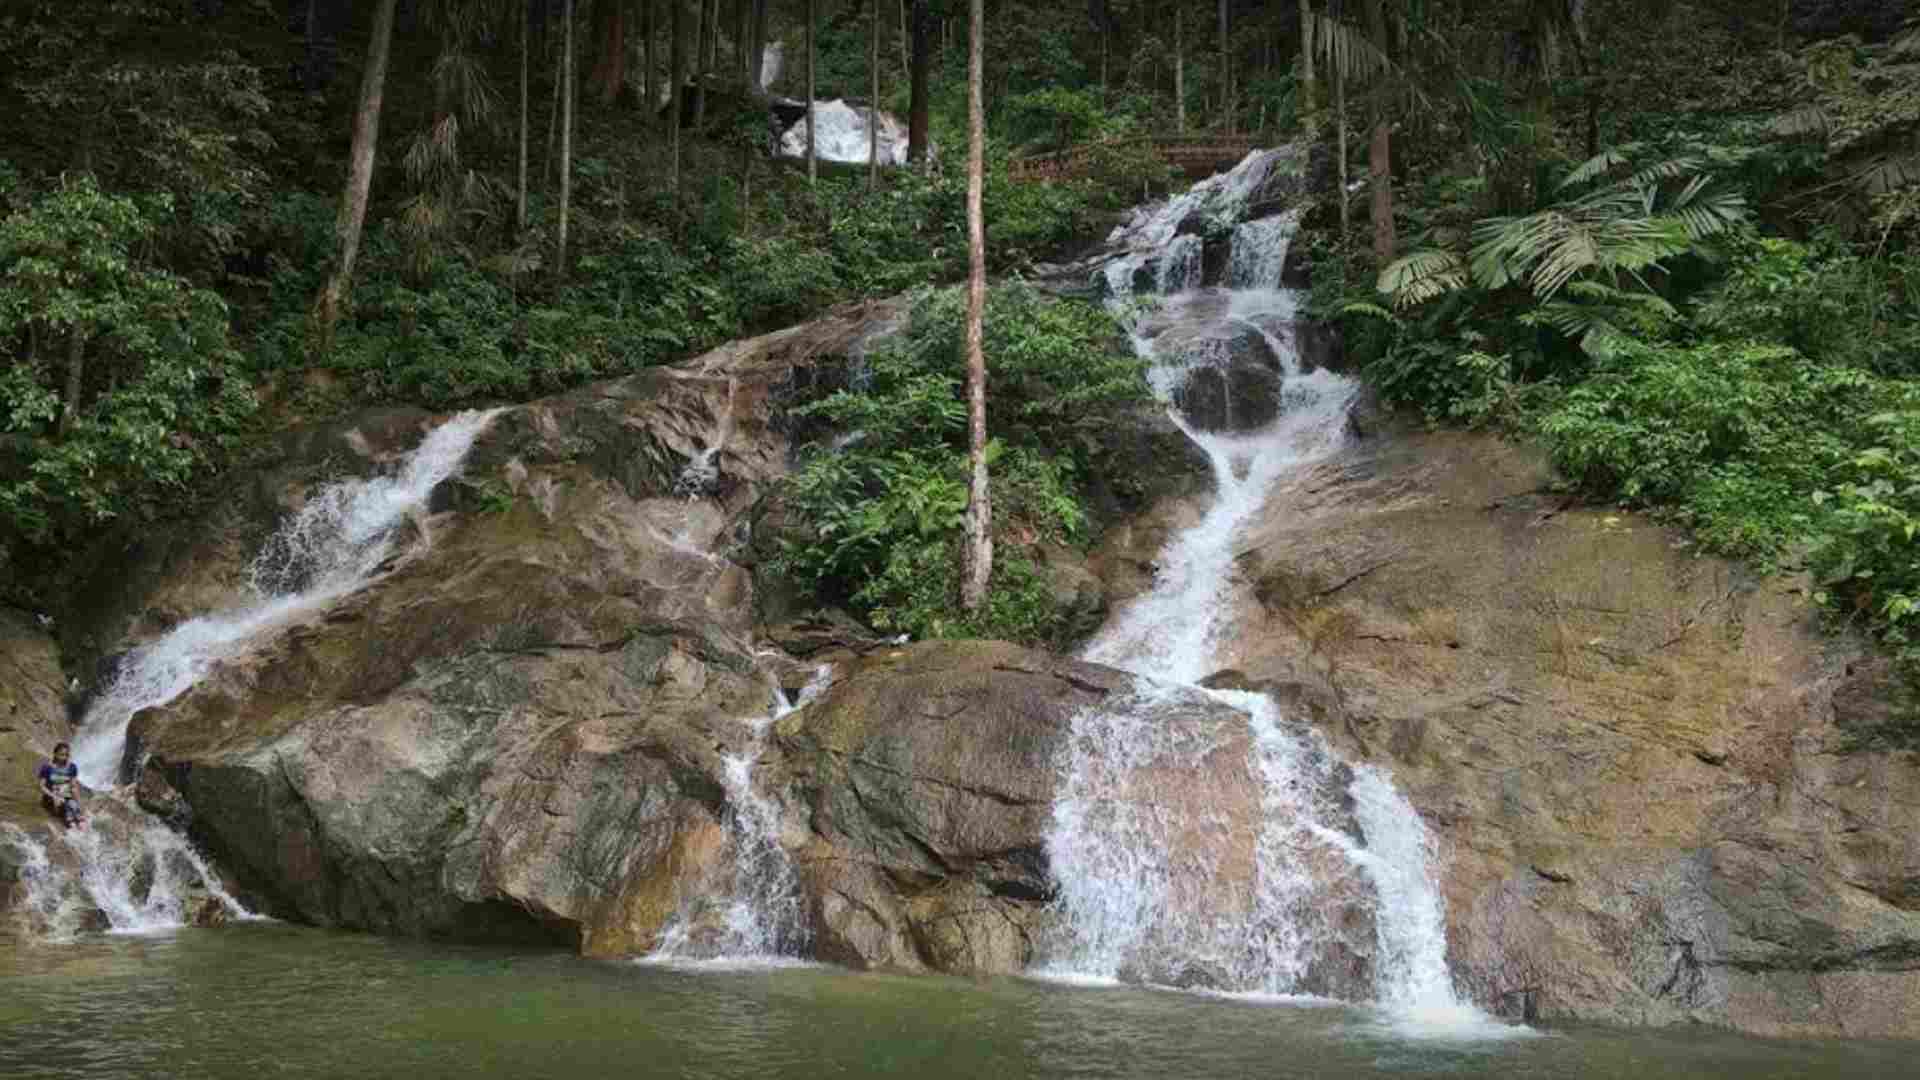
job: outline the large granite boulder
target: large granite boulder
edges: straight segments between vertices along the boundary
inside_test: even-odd
[[[1441,841],[1452,967],[1459,984],[1484,1006],[1509,1014],[1640,1023],[1707,1022],[1765,1034],[1920,1035],[1920,765],[1914,754],[1861,749],[1858,734],[1883,718],[1895,693],[1880,662],[1855,638],[1824,633],[1797,578],[1764,578],[1692,551],[1682,536],[1640,516],[1583,506],[1556,491],[1540,456],[1487,435],[1422,432],[1373,417],[1374,436],[1291,478],[1240,543],[1237,629],[1220,661],[1248,682],[1284,688],[1294,716],[1313,721],[1352,759],[1384,765]],[[1114,535],[1094,563],[1126,570],[1150,559],[1159,531]]]

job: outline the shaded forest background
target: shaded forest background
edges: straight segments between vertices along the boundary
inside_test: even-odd
[[[57,612],[75,556],[106,529],[170,520],[218,493],[209,481],[289,425],[385,403],[443,408],[519,399],[685,357],[732,338],[790,324],[843,299],[949,284],[964,274],[965,9],[948,0],[399,0],[362,252],[339,325],[317,338],[313,304],[340,256],[336,227],[376,0],[14,0],[0,17],[0,443],[0,592],[7,602]],[[1052,185],[1009,182],[1012,155],[1151,132],[1229,131],[1325,141],[1349,183],[1325,190],[1305,231],[1316,315],[1341,325],[1351,356],[1382,395],[1439,423],[1493,426],[1546,443],[1578,491],[1667,513],[1711,549],[1815,571],[1819,601],[1912,657],[1919,596],[1920,375],[1920,43],[1899,0],[1087,0],[989,0],[987,15],[988,260],[1002,280],[1099,238],[1117,211],[1176,182],[1144,154],[1116,148],[1091,180]],[[916,11],[923,24],[929,161],[913,168],[821,167],[770,156],[769,93],[802,98],[810,65],[817,96],[867,102],[877,72],[883,109],[911,114]],[[1053,365],[1033,385],[1090,371],[1115,409],[1142,393],[1113,326],[1079,311],[1022,318]],[[940,486],[954,442],[941,421],[914,476],[866,473],[808,491],[818,517]],[[1075,537],[1077,482],[1042,430],[1021,433],[1030,514]],[[795,556],[794,569],[841,599],[914,568],[890,564],[885,530],[876,557],[848,561],[833,547]],[[931,300],[901,377],[948,371],[953,305]],[[943,597],[882,591],[863,606],[923,632]],[[1009,637],[1063,633],[1053,616],[1014,604]],[[753,86],[760,44],[780,43],[781,78]],[[870,401],[912,432],[924,400]],[[1039,300],[1015,288],[994,301],[1028,313]],[[561,78],[571,8],[576,79]]]

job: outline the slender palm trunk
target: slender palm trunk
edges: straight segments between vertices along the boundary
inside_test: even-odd
[[[677,204],[680,188],[681,152],[681,117],[684,106],[687,60],[684,42],[684,0],[668,0],[670,87],[666,119],[670,158],[669,188],[673,193]]]
[[[1183,12],[1181,6],[1176,2],[1175,11],[1174,42],[1174,92],[1176,116],[1176,132],[1183,135],[1186,130],[1186,93],[1184,69]]]
[[[1218,0],[1218,26],[1220,61],[1221,101],[1226,130],[1230,135],[1235,128],[1233,92],[1233,75],[1229,31],[1229,0]]]
[[[1391,127],[1386,105],[1389,75],[1382,74],[1370,96],[1369,109],[1372,126],[1369,151],[1369,183],[1375,254],[1378,265],[1383,267],[1394,260],[1397,243],[1393,215],[1391,160]],[[1387,29],[1383,0],[1369,0],[1367,9],[1370,36],[1375,47],[1384,56],[1389,54],[1391,44]]]
[[[1298,0],[1301,30],[1301,89],[1302,115],[1309,118],[1315,115],[1319,109],[1318,92],[1315,76],[1315,51],[1313,45],[1311,0]]]
[[[871,95],[869,117],[869,191],[877,191],[879,183],[880,77],[880,39],[881,35],[880,0],[871,0],[870,85]]]
[[[910,95],[909,114],[909,164],[916,167],[924,166],[928,156],[930,89],[929,83],[932,46],[926,0],[912,0]]]
[[[1333,74],[1335,97],[1335,121],[1337,128],[1337,145],[1340,219],[1343,241],[1350,229],[1351,217],[1349,198],[1349,162],[1346,115],[1346,75],[1343,67],[1337,60],[1330,64]]]
[[[709,19],[709,0],[698,0],[698,6],[696,10],[695,47],[692,67],[694,84],[691,90],[694,113],[692,123],[696,133],[704,128],[706,98],[704,74],[706,70],[706,58],[714,43],[709,34],[717,30],[717,24]],[[712,5],[717,6],[717,0],[711,0]]]
[[[520,52],[519,96],[518,185],[516,209],[516,229],[523,233],[527,227],[528,207],[529,141],[529,104],[531,5],[530,1],[522,10]]]
[[[817,17],[816,0],[807,0],[805,36],[807,97],[806,124],[806,159],[808,184],[812,185],[817,181],[816,74],[815,26]]]
[[[567,253],[570,216],[571,173],[576,87],[574,33],[574,0],[565,0],[564,11],[562,78],[562,118],[560,144],[560,190],[555,273],[558,278],[564,279],[567,271]]]
[[[317,353],[329,349],[333,331],[351,290],[353,272],[364,224],[376,152],[396,0],[379,0],[375,13],[351,147],[349,177],[343,195],[336,226],[340,244],[339,260],[314,307],[314,344]]]
[[[967,203],[970,266],[965,339],[968,369],[969,432],[969,494],[966,515],[961,594],[963,610],[976,613],[984,605],[992,572],[993,552],[989,479],[986,460],[986,370],[984,352],[984,320],[986,300],[985,237],[983,207],[984,171],[984,113],[983,90],[984,64],[984,0],[971,0],[971,33],[969,69],[969,146]]]

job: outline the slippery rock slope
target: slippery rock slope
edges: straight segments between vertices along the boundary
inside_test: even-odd
[[[185,797],[195,834],[270,910],[316,923],[412,934],[574,940],[593,953],[626,953],[647,947],[673,909],[676,877],[713,856],[723,799],[721,754],[742,737],[736,718],[763,713],[782,673],[756,663],[750,571],[728,557],[744,550],[747,513],[786,465],[774,397],[791,389],[797,367],[823,355],[843,355],[899,312],[886,304],[852,308],[805,327],[728,347],[682,368],[654,371],[517,408],[496,417],[392,565],[360,591],[220,664],[184,697],[133,719],[129,754]],[[237,575],[217,539],[174,557],[208,581]],[[136,598],[114,610],[147,611]]]
[[[1059,940],[1053,855],[1070,743],[1086,738],[1081,719],[1116,710],[1144,728],[1179,733],[1199,749],[1191,760],[1156,773],[1152,813],[1175,823],[1187,870],[1181,888],[1203,922],[1226,925],[1246,920],[1254,890],[1263,818],[1263,789],[1245,715],[1203,693],[1147,683],[1122,671],[993,642],[933,642],[879,652],[850,665],[825,696],[779,723],[775,732],[805,841],[796,854],[815,956],[851,966],[989,974],[1021,973],[1043,962]],[[1127,974],[1153,982],[1217,985],[1201,958],[1182,951],[1170,961]]]
[[[1792,578],[1759,579],[1723,561],[1693,555],[1678,534],[1634,515],[1583,508],[1554,493],[1539,457],[1487,436],[1421,433],[1392,425],[1294,477],[1239,541],[1238,630],[1227,644],[1222,684],[1263,688],[1313,720],[1354,759],[1383,764],[1440,839],[1453,977],[1483,1005],[1510,1014],[1656,1024],[1698,1020],[1768,1034],[1920,1035],[1920,766],[1913,755],[1851,750],[1850,731],[1881,718],[1888,695],[1883,667],[1850,638],[1825,636]],[[1148,556],[1134,536],[1119,532],[1095,565],[1126,569]]]
[[[0,608],[0,820],[35,822],[45,818],[32,784],[33,770],[57,743],[70,735],[58,650],[52,638],[36,626],[32,618],[18,611]]]

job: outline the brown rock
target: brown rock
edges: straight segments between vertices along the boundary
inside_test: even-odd
[[[1385,765],[1442,841],[1451,959],[1457,979],[1482,1004],[1502,1012],[1632,1023],[1709,1022],[1762,1033],[1920,1036],[1920,909],[1914,902],[1920,874],[1920,770],[1911,754],[1850,752],[1849,727],[1869,722],[1888,688],[1856,640],[1823,636],[1792,579],[1757,580],[1734,565],[1692,554],[1676,534],[1635,515],[1583,508],[1552,492],[1539,457],[1488,437],[1391,430],[1309,470],[1276,496],[1243,541],[1240,629],[1223,658],[1241,682],[1302,686],[1299,707],[1352,756]]]

